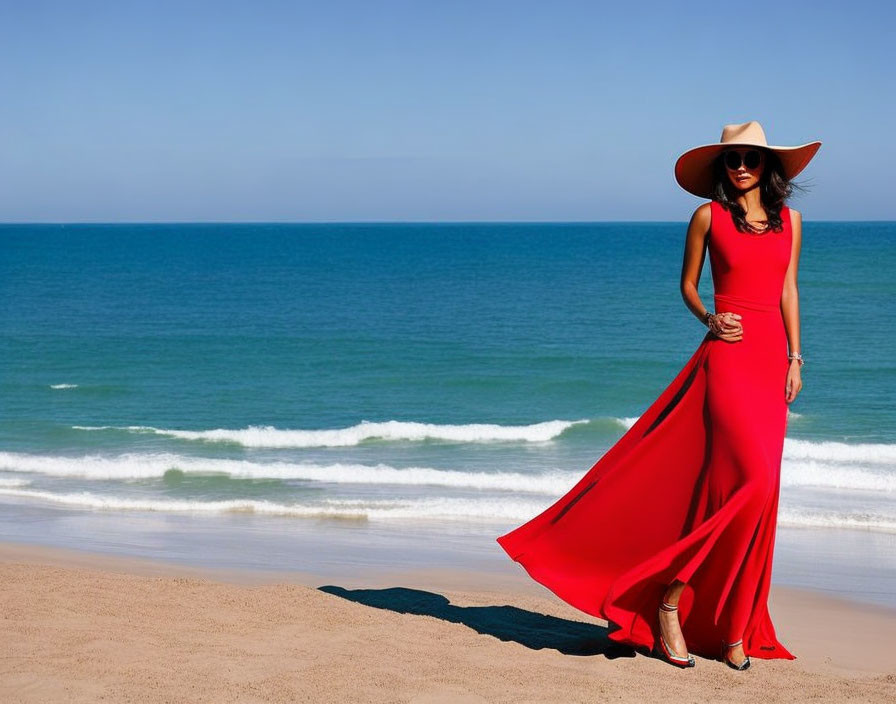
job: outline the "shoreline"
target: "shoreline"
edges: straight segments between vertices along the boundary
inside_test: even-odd
[[[0,539],[0,564],[14,562],[43,565],[52,567],[86,569],[149,577],[166,576],[205,580],[238,586],[262,586],[274,584],[293,584],[316,587],[321,581],[338,581],[356,588],[372,587],[397,578],[412,580],[416,586],[432,588],[437,586],[466,591],[499,592],[509,591],[525,595],[543,595],[565,603],[531,578],[520,565],[508,559],[509,572],[487,571],[456,565],[441,567],[402,567],[390,568],[364,566],[365,576],[352,576],[343,571],[329,573],[305,571],[296,569],[266,569],[250,567],[218,567],[155,559],[137,555],[124,555]],[[896,607],[854,599],[836,591],[773,583],[771,588],[792,598],[814,598],[831,601],[845,608],[896,617]],[[570,606],[584,618],[592,618]]]
[[[829,596],[802,588],[772,585],[769,607],[780,639],[798,656],[794,661],[755,659],[752,669],[740,674],[711,659],[697,657],[698,667],[685,671],[607,641],[605,623],[569,606],[525,575],[481,572],[459,568],[378,569],[329,577],[307,572],[205,567],[23,543],[0,542],[0,588],[6,609],[0,699],[13,702],[94,701],[103,696],[132,701],[270,701],[323,700],[441,702],[593,701],[597,695],[626,703],[678,696],[693,701],[732,701],[753,702],[760,681],[769,702],[805,699],[891,701],[896,693],[896,669],[889,644],[896,627],[896,609]]]
[[[238,514],[219,516],[129,512],[125,521],[117,511],[82,511],[10,502],[0,516],[0,535],[4,541],[124,557],[135,557],[190,566],[277,573],[300,572],[339,579],[362,572],[389,572],[421,569],[494,574],[512,578],[523,568],[511,561],[495,540],[516,523],[466,524],[436,522],[312,520]],[[775,546],[773,583],[854,601],[896,608],[896,535],[858,530],[778,526]]]

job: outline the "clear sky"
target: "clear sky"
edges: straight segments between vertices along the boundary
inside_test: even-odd
[[[0,0],[0,221],[654,220],[686,220],[701,201],[678,188],[672,172],[676,157],[689,147],[719,141],[723,124],[758,119],[772,144],[796,145],[820,138],[824,145],[800,178],[812,191],[791,201],[809,219],[896,219],[894,192],[896,93],[892,2],[634,2],[418,1],[200,2]]]

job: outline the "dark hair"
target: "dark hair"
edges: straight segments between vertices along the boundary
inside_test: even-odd
[[[765,156],[765,165],[760,178],[759,186],[761,202],[767,214],[769,230],[782,231],[781,211],[787,199],[792,195],[794,189],[805,191],[804,187],[786,178],[780,160],[775,152],[758,146]],[[726,210],[730,211],[737,230],[743,232],[757,232],[746,223],[744,208],[736,201],[737,191],[729,179],[724,162],[724,151],[717,156],[712,165],[713,175],[712,199],[720,203]]]

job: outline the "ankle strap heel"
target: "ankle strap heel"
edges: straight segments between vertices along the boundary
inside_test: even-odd
[[[736,665],[729,660],[726,652],[727,648],[733,647],[743,643],[743,639],[730,643],[722,642],[721,655],[721,659],[731,668],[740,671],[746,670],[750,667],[751,663],[749,656],[746,656],[744,660],[740,665]]]
[[[658,651],[665,657],[663,658],[672,664],[683,668],[694,667],[696,663],[694,657],[688,653],[683,657],[673,653],[660,632],[657,639],[657,643],[652,650]],[[678,606],[662,601],[660,608],[661,611],[673,612],[678,610]]]

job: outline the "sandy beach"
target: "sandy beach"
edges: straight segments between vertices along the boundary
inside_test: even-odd
[[[310,701],[405,702],[534,702],[753,701],[760,692],[765,701],[893,701],[896,696],[896,668],[890,640],[896,629],[896,610],[856,603],[792,587],[773,587],[770,608],[781,638],[799,658],[794,661],[756,660],[752,669],[740,674],[718,662],[698,657],[697,667],[686,671],[608,642],[604,623],[580,613],[525,577],[476,573],[454,569],[379,573],[328,581],[311,574],[201,568],[15,543],[2,543],[0,553],[4,637],[0,662],[0,700],[7,702],[285,702]]]

